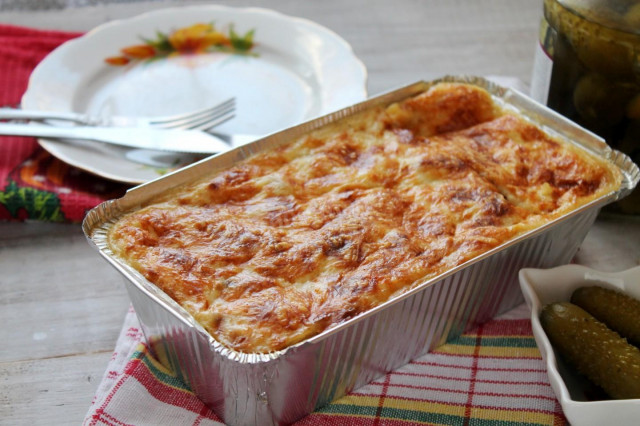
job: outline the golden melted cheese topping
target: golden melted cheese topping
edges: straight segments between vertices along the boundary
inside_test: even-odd
[[[288,145],[255,156],[153,204],[125,216],[108,233],[112,250],[184,307],[223,345],[241,352],[262,353],[286,348],[371,308],[408,289],[421,279],[435,276],[617,188],[620,176],[604,163],[567,144],[556,141],[522,118],[499,110],[484,90],[464,84],[441,84],[416,97],[391,106],[368,111],[319,130]]]

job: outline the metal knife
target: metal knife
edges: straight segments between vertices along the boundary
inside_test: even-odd
[[[208,154],[218,153],[258,138],[258,136],[245,135],[218,137],[202,131],[196,130],[163,129],[145,128],[123,128],[78,126],[58,127],[43,125],[36,125],[0,123],[0,135],[28,136],[59,139],[63,141],[69,139],[74,141],[81,140],[88,140],[128,147],[135,148],[176,152]]]

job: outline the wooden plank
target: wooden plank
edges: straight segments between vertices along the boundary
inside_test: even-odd
[[[589,266],[597,270],[608,272],[616,272],[628,269],[640,265],[640,216],[629,216],[601,214],[586,237],[575,258],[576,263]]]
[[[101,380],[112,352],[108,352],[53,358],[31,361],[0,363],[0,424],[11,425],[80,425],[89,408],[97,387]]]
[[[2,325],[3,349],[0,353],[0,362],[51,357],[112,350],[129,303],[122,279],[89,245],[78,227],[59,225],[45,228],[50,230],[39,237],[30,233],[32,224],[12,224],[24,228],[25,237],[0,238],[0,321]],[[2,224],[0,230],[5,229],[7,224]]]

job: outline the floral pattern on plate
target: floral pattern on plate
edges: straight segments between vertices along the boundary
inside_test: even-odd
[[[135,60],[146,60],[157,59],[175,55],[208,53],[213,52],[224,52],[234,54],[250,54],[255,44],[253,40],[255,29],[251,29],[242,36],[235,32],[233,24],[230,24],[226,34],[216,29],[214,23],[197,23],[190,26],[177,29],[168,34],[156,30],[156,39],[141,38],[143,43],[122,48],[120,56],[113,56],[105,58],[106,63],[113,66],[124,66]]]

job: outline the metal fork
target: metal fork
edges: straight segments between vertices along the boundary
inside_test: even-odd
[[[102,117],[70,112],[56,112],[27,110],[8,108],[0,108],[0,120],[17,120],[48,121],[52,120],[65,121],[88,126],[117,127],[152,127],[170,129],[183,129],[206,130],[219,125],[235,116],[235,98],[230,98],[222,103],[195,111],[171,116],[152,118],[118,116]]]

